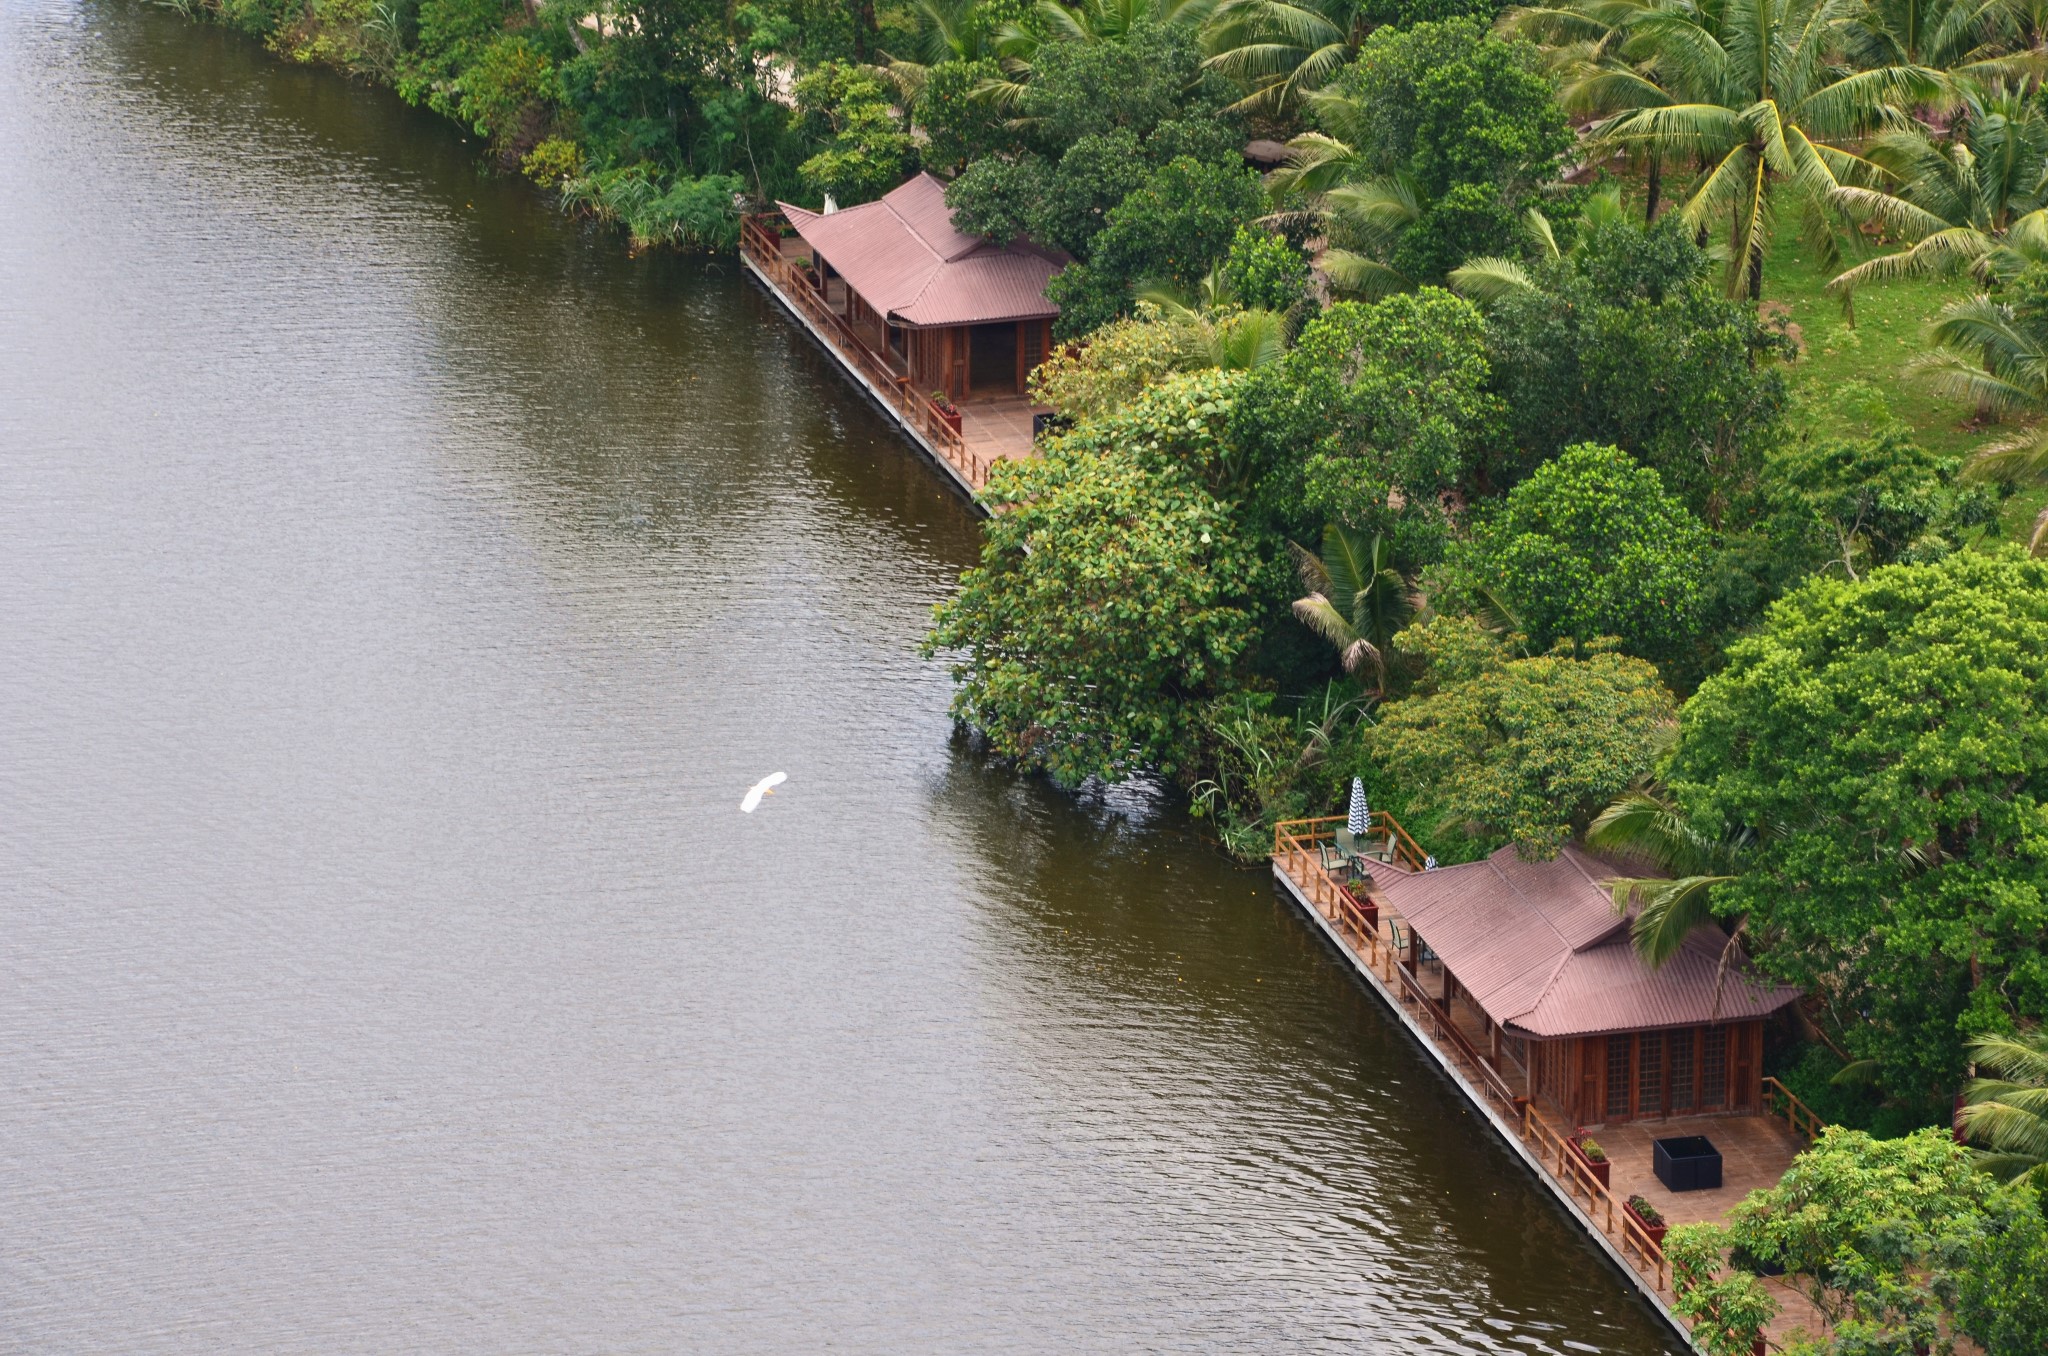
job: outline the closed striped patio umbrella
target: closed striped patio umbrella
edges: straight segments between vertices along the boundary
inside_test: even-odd
[[[1347,828],[1354,835],[1364,834],[1368,830],[1370,813],[1365,792],[1361,778],[1354,778],[1351,786]]]

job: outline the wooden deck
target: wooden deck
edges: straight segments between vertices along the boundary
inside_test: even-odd
[[[752,218],[743,223],[741,251],[744,264],[819,339],[856,383],[865,388],[917,444],[971,496],[979,495],[996,463],[1033,456],[1032,415],[1043,408],[1014,393],[972,394],[955,402],[961,418],[957,432],[925,393],[911,389],[906,364],[887,347],[887,336],[880,325],[848,322],[844,282],[833,278],[820,290],[795,263],[809,254],[801,239],[779,237]]]
[[[1785,1114],[1721,1115],[1632,1122],[1605,1127],[1593,1136],[1608,1155],[1611,1186],[1603,1187],[1565,1146],[1576,1127],[1563,1123],[1552,1108],[1529,1101],[1527,1076],[1512,1059],[1492,1060],[1486,1017],[1459,993],[1445,1006],[1442,966],[1425,960],[1410,973],[1392,942],[1394,924],[1412,931],[1382,902],[1377,919],[1369,919],[1337,879],[1323,869],[1315,844],[1345,822],[1334,819],[1280,825],[1272,863],[1276,878],[1511,1146],[1680,1335],[1690,1335],[1674,1311],[1669,1266],[1660,1248],[1622,1209],[1629,1195],[1640,1194],[1674,1224],[1719,1220],[1751,1190],[1774,1185],[1808,1141],[1802,1132],[1817,1122],[1787,1095],[1765,1097],[1783,1107]],[[1652,1142],[1660,1137],[1706,1134],[1724,1154],[1724,1184],[1719,1190],[1673,1193],[1654,1176]],[[1825,1329],[1814,1305],[1782,1279],[1766,1282],[1783,1309],[1766,1334],[1771,1347],[1782,1347],[1796,1329],[1819,1335]]]

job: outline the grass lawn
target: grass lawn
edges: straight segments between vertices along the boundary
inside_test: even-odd
[[[1856,295],[1856,325],[1852,328],[1843,316],[1839,300],[1822,289],[1838,269],[1823,269],[1790,242],[1783,242],[1767,263],[1763,301],[1784,306],[1806,352],[1786,370],[1794,389],[1803,398],[1811,417],[1832,433],[1853,434],[1863,431],[1863,418],[1834,396],[1847,382],[1862,381],[1878,389],[1893,414],[1913,428],[1919,441],[1931,450],[1962,456],[1986,442],[1986,432],[1963,427],[1972,411],[1931,393],[1921,381],[1904,376],[1906,362],[1926,349],[1925,329],[1941,306],[1970,292],[1969,279],[1941,280],[1906,279],[1861,288]]]
[[[1838,269],[1822,269],[1794,240],[1784,238],[1767,263],[1763,301],[1782,305],[1806,352],[1786,369],[1793,389],[1801,399],[1800,416],[1826,435],[1856,436],[1867,430],[1867,418],[1856,402],[1838,396],[1847,384],[1860,381],[1878,390],[1892,414],[1912,428],[1918,441],[1931,450],[1963,457],[2011,428],[1968,428],[1969,408],[1932,394],[1924,383],[1903,373],[1907,361],[1926,349],[1925,331],[1934,314],[1949,300],[1970,294],[1973,285],[1968,278],[1941,280],[1906,279],[1863,287],[1855,296],[1856,326],[1845,321],[1839,300],[1822,289]],[[2003,535],[2025,541],[2038,511],[2048,502],[2048,490],[2026,490],[2011,497],[2001,512]]]

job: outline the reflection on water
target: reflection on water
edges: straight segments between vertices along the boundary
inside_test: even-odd
[[[950,738],[944,667],[915,657],[927,615],[976,550],[975,519],[729,265],[623,254],[512,183],[479,176],[459,136],[379,95],[149,9],[80,0],[0,0],[0,749],[0,1216],[0,1349],[27,1351],[1264,1351],[1353,1341],[1372,1349],[1666,1352],[1668,1339],[1255,873],[1230,867],[1144,788],[1077,803],[973,761]],[[776,768],[791,778],[759,815],[736,814],[739,792]]]

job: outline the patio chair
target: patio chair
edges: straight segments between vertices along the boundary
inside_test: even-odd
[[[1371,854],[1348,828],[1340,828],[1335,831],[1334,842],[1325,842],[1318,845],[1323,867],[1326,871],[1346,870],[1353,879],[1365,875],[1364,859]]]

